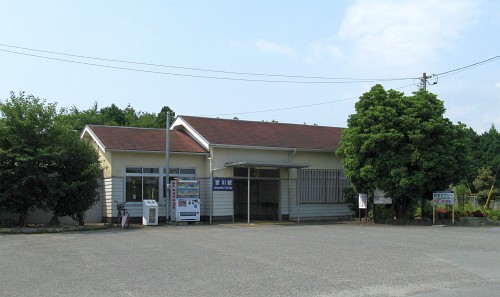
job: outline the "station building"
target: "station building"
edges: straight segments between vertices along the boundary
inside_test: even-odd
[[[178,116],[169,130],[169,179],[195,179],[200,181],[201,216],[204,221],[270,220],[282,221],[312,219],[329,219],[351,216],[352,213],[342,191],[351,184],[343,173],[341,160],[334,154],[340,143],[342,128],[319,126],[233,120],[187,116]],[[103,185],[101,201],[102,221],[109,222],[116,220],[117,211],[113,201],[126,202],[133,221],[139,222],[142,216],[142,199],[155,199],[158,203],[159,222],[169,220],[172,215],[169,206],[169,192],[166,188],[166,129],[137,128],[93,125],[87,125],[80,137],[93,145],[99,154],[103,169]]]

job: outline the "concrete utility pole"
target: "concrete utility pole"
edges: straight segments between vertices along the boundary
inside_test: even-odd
[[[431,78],[431,76],[427,76],[425,72],[424,71],[422,78],[420,79],[421,81],[421,89],[422,87],[425,91],[426,90],[427,84],[427,79]]]
[[[438,80],[438,76],[434,74],[427,76],[425,72],[424,72],[422,77],[420,79],[420,85],[421,89],[426,90],[427,90],[427,85],[433,85],[437,84]],[[434,81],[430,82],[427,80],[430,79],[433,78],[433,80]]]

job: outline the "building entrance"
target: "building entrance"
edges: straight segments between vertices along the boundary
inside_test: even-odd
[[[279,205],[280,189],[279,170],[261,169],[251,169],[250,186],[250,219],[255,220],[279,220]],[[248,212],[248,168],[235,168],[234,193],[234,213],[235,219],[246,219]]]

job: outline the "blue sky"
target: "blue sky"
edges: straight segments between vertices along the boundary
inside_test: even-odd
[[[438,74],[500,55],[500,1],[475,0],[339,1],[52,1],[18,1],[2,0],[0,6],[0,100],[8,99],[10,91],[24,91],[64,107],[90,108],[96,100],[101,108],[114,103],[123,109],[128,103],[137,110],[157,113],[163,105],[168,105],[179,115],[205,116],[313,124],[344,127],[358,97],[370,89],[376,82],[327,83],[322,79],[245,75],[131,64],[80,58],[26,50],[34,49],[83,56],[198,69],[259,74],[338,78],[406,78],[410,79],[381,82],[386,89],[396,88],[408,94],[418,89],[416,78],[423,74]],[[500,58],[482,65],[449,75],[438,76],[438,83],[427,88],[445,102],[446,116],[454,122],[461,121],[480,133],[500,124]],[[53,58],[136,70],[132,71],[59,61]],[[233,79],[295,81],[282,83],[247,81]],[[210,79],[191,76],[206,76],[232,79]],[[296,81],[312,81],[324,83],[296,83]],[[52,59],[29,56],[24,54],[44,56]]]

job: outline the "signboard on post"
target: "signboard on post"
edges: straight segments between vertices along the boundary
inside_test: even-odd
[[[358,203],[359,207],[358,211],[359,215],[359,220],[361,223],[361,209],[365,209],[365,215],[366,221],[367,223],[368,212],[367,214],[368,198],[368,194],[360,193],[359,196],[359,201]]]
[[[385,196],[385,192],[384,192],[380,190],[375,190],[374,193],[374,204],[392,204],[392,198],[388,197]]]
[[[436,214],[435,216],[436,209],[436,205],[439,204],[451,205],[453,206],[452,213],[452,223],[453,225],[455,221],[454,218],[454,192],[452,191],[435,191],[437,192],[433,192],[433,224],[435,224],[436,220]]]
[[[454,192],[450,191],[436,191],[438,192],[433,192],[433,204],[437,204],[454,205]]]
[[[367,209],[368,201],[368,194],[364,194],[360,193],[359,196],[359,209]]]

